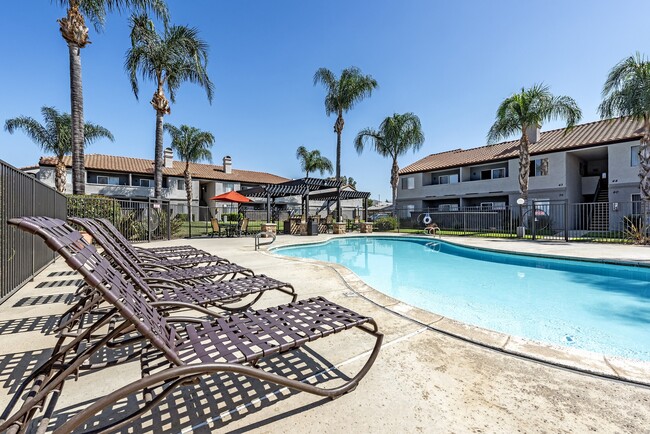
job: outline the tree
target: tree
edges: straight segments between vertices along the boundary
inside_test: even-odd
[[[415,114],[410,113],[399,114],[395,113],[390,117],[386,117],[377,130],[370,128],[365,128],[358,133],[354,141],[355,148],[360,155],[363,151],[366,143],[371,142],[375,150],[380,156],[391,158],[392,160],[390,183],[392,189],[393,215],[396,211],[396,200],[399,177],[399,172],[398,157],[406,154],[409,150],[416,151],[420,149],[423,144],[425,139],[422,130],[420,120]]]
[[[30,117],[25,116],[9,119],[5,122],[5,130],[11,134],[20,129],[46,152],[51,152],[56,156],[55,172],[55,187],[61,193],[65,192],[66,176],[66,167],[62,157],[72,152],[72,124],[71,115],[67,113],[60,113],[53,107],[44,106],[40,110],[45,121],[45,125]],[[84,137],[85,145],[89,145],[101,137],[114,141],[114,137],[110,131],[101,126],[88,122],[84,126]]]
[[[641,53],[636,53],[635,56],[631,56],[621,61],[610,70],[602,91],[603,100],[599,107],[601,118],[607,118],[617,116],[630,116],[643,122],[643,134],[640,140],[639,153],[640,198],[647,204],[650,200],[650,150],[648,146],[650,142],[650,63]]]
[[[325,86],[327,93],[325,100],[326,115],[336,114],[337,117],[334,126],[334,131],[337,135],[336,168],[336,180],[340,180],[341,174],[341,138],[344,125],[343,115],[353,108],[359,102],[366,98],[371,96],[373,90],[378,87],[377,81],[369,75],[363,75],[358,67],[350,67],[343,70],[339,78],[327,68],[321,68],[317,70],[314,76],[314,85],[321,83]]]
[[[300,160],[301,168],[305,173],[305,177],[309,177],[309,173],[319,171],[322,176],[326,172],[331,173],[333,169],[331,161],[322,155],[319,150],[308,151],[304,146],[300,146],[297,150],[296,157]]]
[[[167,22],[168,16],[168,11],[164,0],[55,0],[62,6],[67,8],[67,16],[58,20],[61,34],[68,46],[70,67],[70,82],[72,133],[72,156],[73,190],[74,194],[85,194],[84,165],[84,121],[80,50],[90,43],[84,16],[93,24],[96,31],[102,31],[107,14],[114,11],[120,12],[126,9],[150,10],[157,16]]]
[[[527,130],[539,128],[545,121],[557,119],[566,120],[565,134],[581,119],[582,114],[576,102],[568,96],[553,96],[548,87],[542,84],[536,84],[527,89],[522,88],[521,92],[514,94],[503,101],[498,108],[495,121],[488,133],[487,139],[490,144],[517,134],[521,134],[519,142],[519,187],[521,196],[525,201],[528,196],[529,166],[530,162],[529,142]]]
[[[154,167],[155,197],[160,199],[162,186],[163,148],[163,116],[171,112],[169,102],[165,95],[165,87],[170,100],[174,104],[176,92],[182,83],[187,81],[198,84],[205,89],[210,104],[213,94],[213,85],[207,74],[208,45],[199,38],[197,29],[184,26],[173,26],[166,28],[162,35],[158,34],[153,24],[146,15],[132,15],[131,20],[131,47],[126,53],[125,68],[129,74],[132,88],[137,100],[139,91],[138,82],[138,74],[155,82],[157,87],[151,102],[156,115],[155,162]]]
[[[202,131],[197,128],[185,125],[182,125],[178,128],[170,124],[166,124],[163,129],[169,133],[172,139],[171,146],[176,152],[179,158],[185,162],[184,178],[188,205],[188,214],[191,215],[192,190],[192,180],[189,168],[189,163],[196,163],[203,160],[212,161],[212,155],[210,149],[214,143],[214,137],[212,133]]]

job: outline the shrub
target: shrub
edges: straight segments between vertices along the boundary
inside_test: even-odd
[[[647,228],[643,220],[643,216],[633,216],[629,217],[625,216],[624,219],[625,227],[624,234],[626,239],[636,244],[650,244],[650,238],[647,233]]]
[[[222,215],[222,219],[225,221],[238,221],[242,219],[243,218],[243,214],[241,213],[225,213]]]
[[[114,199],[96,195],[69,195],[67,198],[67,217],[95,218],[106,218],[113,221],[121,216],[121,206],[119,202]]]
[[[397,225],[397,218],[393,217],[383,217],[378,219],[374,222],[373,229],[376,229],[378,231],[388,231],[396,229]]]

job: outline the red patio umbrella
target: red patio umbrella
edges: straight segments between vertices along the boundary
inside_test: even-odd
[[[247,203],[252,202],[252,200],[235,191],[229,191],[229,192],[218,195],[209,199],[211,200],[227,202],[238,203]]]

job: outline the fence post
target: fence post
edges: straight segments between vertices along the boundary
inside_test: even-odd
[[[151,230],[150,226],[151,222],[151,200],[152,199],[148,198],[147,207],[147,237],[149,244],[151,241]]]
[[[170,240],[171,238],[171,210],[170,203],[168,200],[167,205],[167,212],[166,210],[167,218],[167,240]]]
[[[114,199],[112,199],[112,223],[115,227],[117,223],[117,221],[116,223],[115,207],[116,200]]]
[[[536,240],[536,203],[534,199],[532,202],[532,211],[531,222],[532,240]]]
[[[564,223],[564,229],[565,237],[564,235],[565,241],[566,241],[568,237],[569,229],[568,215],[570,208],[568,203],[568,199],[564,200],[564,218],[563,216]]]
[[[32,281],[36,270],[35,267],[36,260],[35,258],[36,248],[35,243],[37,238],[34,236],[30,238],[32,238],[32,258],[31,271]],[[35,188],[36,182],[34,178],[32,178],[31,181],[32,193],[31,191],[32,197],[32,207],[30,215],[34,216],[35,214],[36,195]]]

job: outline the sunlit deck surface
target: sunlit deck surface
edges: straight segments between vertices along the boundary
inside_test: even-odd
[[[376,432],[647,432],[650,426],[650,389],[557,368],[456,339],[427,327],[445,324],[445,318],[407,306],[370,289],[340,267],[284,258],[262,251],[254,252],[252,238],[176,240],[154,245],[191,244],[262,273],[294,284],[300,299],[318,295],[374,318],[385,334],[384,345],[374,366],[356,390],[333,401],[228,374],[205,378],[201,384],[180,389],[153,411],[120,432],[150,433],[201,432]],[[0,410],[4,408],[20,380],[46,358],[55,341],[52,331],[58,316],[67,309],[79,278],[59,259],[0,306]],[[323,339],[294,352],[264,360],[260,367],[302,379],[316,374],[319,381],[356,372],[365,361],[374,341],[363,333],[347,332]],[[98,397],[141,377],[138,360],[95,371],[82,373],[78,381],[67,380],[50,426],[50,431]],[[575,256],[650,261],[650,248],[633,246],[526,242],[452,238],[453,241],[486,247]],[[650,382],[644,366],[595,358],[585,361],[609,370],[609,375],[622,375]],[[273,246],[326,239],[332,235],[314,237],[280,236]],[[265,294],[258,307],[287,303],[286,294]],[[499,335],[477,330],[478,337],[497,347],[509,345]],[[125,401],[100,415],[103,422],[127,410],[133,402]],[[448,323],[447,330],[460,326]]]

